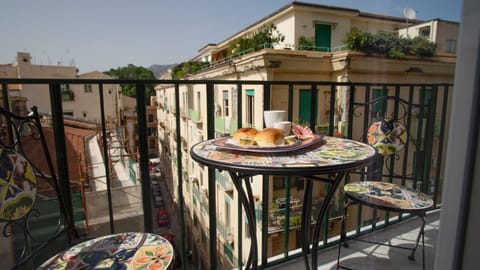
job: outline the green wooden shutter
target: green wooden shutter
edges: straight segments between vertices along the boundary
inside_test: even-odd
[[[323,24],[316,24],[315,27],[315,44],[316,50],[324,52],[330,52],[331,44],[331,25]]]

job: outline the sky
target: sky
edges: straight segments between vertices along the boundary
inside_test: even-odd
[[[189,60],[198,55],[198,50],[210,43],[218,43],[292,2],[291,0],[163,0],[2,0],[0,4],[0,65],[15,62],[16,53],[21,51],[31,53],[33,64],[76,66],[81,74],[96,70],[103,71],[133,64],[137,66],[149,67],[154,64],[174,64]],[[302,2],[357,9],[362,11],[399,17],[403,17],[402,10],[407,7],[412,8],[416,11],[417,19],[425,20],[439,18],[446,20],[459,22],[461,17],[461,0],[302,0]]]

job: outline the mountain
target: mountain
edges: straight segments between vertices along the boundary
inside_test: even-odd
[[[148,70],[152,71],[156,77],[160,77],[163,73],[167,72],[168,70],[169,69],[175,66],[177,64],[173,64],[161,65],[155,64],[149,67],[148,66]]]

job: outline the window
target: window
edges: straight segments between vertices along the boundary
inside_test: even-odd
[[[304,190],[304,184],[305,180],[302,178],[298,178],[297,177],[296,182],[297,191]]]
[[[424,105],[422,110],[426,115],[428,112],[428,106],[430,103],[432,93],[432,89],[430,88],[425,88],[420,91],[420,97],[419,103]]]
[[[304,123],[308,123],[310,122],[311,112],[313,109],[311,105],[312,90],[310,89],[299,89],[299,103],[298,105],[299,121]],[[315,102],[315,108],[319,108],[318,99]],[[315,119],[317,119],[318,115],[318,110],[319,109],[315,110]],[[329,104],[329,100],[328,102],[325,104]],[[326,99],[327,95],[325,95]]]
[[[281,190],[285,189],[286,185],[286,177],[282,176],[273,176],[273,191]]]
[[[225,223],[227,228],[231,227],[230,226],[231,215],[230,202],[228,198],[226,196],[225,201]]]
[[[250,90],[246,90],[247,99],[246,102],[246,124],[252,127],[254,126],[255,105],[254,100],[254,90],[252,89],[248,89]]]
[[[184,115],[186,115],[187,111],[186,108],[188,108],[188,97],[187,92],[182,92],[182,102],[183,104],[181,113]]]
[[[74,99],[74,94],[72,90],[70,88],[69,84],[61,84],[60,86],[62,98],[63,101],[73,101]]]
[[[149,148],[151,149],[155,149],[156,147],[155,139],[151,139],[153,140],[149,140]]]
[[[371,113],[372,118],[379,118],[377,119],[383,118],[384,113],[386,104],[384,100],[383,103],[380,99],[379,101],[372,104]],[[382,89],[373,89],[372,91],[372,95],[371,99],[372,101],[380,98],[386,95],[387,93]]]
[[[92,91],[92,85],[90,84],[85,84],[84,87],[84,92],[87,93],[91,93]]]
[[[61,92],[64,93],[65,93],[70,91],[70,87],[69,84],[61,84]]]
[[[150,127],[149,129],[148,127],[148,136],[157,136],[157,129],[155,128]]]
[[[429,39],[430,37],[430,26],[425,26],[427,27],[421,27],[419,30],[419,36],[425,38],[425,39]]]
[[[201,108],[201,94],[198,90],[197,95],[197,105],[198,111],[200,114]]]
[[[154,122],[154,118],[153,114],[148,114],[148,121],[149,123],[153,123]]]
[[[285,183],[283,177],[279,177],[275,176],[273,178],[273,189],[274,191],[279,190],[281,190],[285,188]]]
[[[455,53],[456,51],[456,40],[454,39],[447,39],[445,43],[445,52],[450,53]]]
[[[228,90],[223,90],[223,109],[224,115],[222,116],[227,117],[229,116],[229,105]]]

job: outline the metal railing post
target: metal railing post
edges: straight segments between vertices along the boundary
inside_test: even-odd
[[[216,233],[216,192],[215,173],[215,169],[209,167],[208,172],[208,194],[209,206],[208,204],[209,212],[209,225],[210,241],[209,245],[210,249],[210,269],[215,270],[217,269],[217,263],[216,244],[217,240]],[[210,82],[206,84],[206,93],[207,129],[207,133],[208,139],[212,139],[214,136],[214,84]]]
[[[52,122],[54,133],[55,150],[56,154],[56,160],[58,172],[60,191],[64,199],[65,207],[70,220],[74,220],[70,188],[70,183],[67,153],[65,135],[63,114],[62,101],[61,88],[60,83],[51,83],[49,86],[50,97],[52,116]]]
[[[153,228],[152,227],[153,220],[152,215],[152,209],[150,201],[151,195],[151,183],[149,173],[148,150],[147,139],[148,141],[147,132],[146,109],[145,92],[146,90],[145,83],[136,82],[136,95],[137,117],[138,125],[137,124],[138,133],[139,164],[141,180],[142,192],[142,196],[144,215],[144,228],[145,232],[152,232]]]
[[[112,235],[115,231],[114,225],[113,208],[112,198],[111,191],[111,174],[110,169],[111,161],[108,147],[107,146],[106,130],[105,125],[104,105],[103,88],[103,84],[99,84],[100,112],[101,110],[101,123],[102,137],[104,162],[107,192],[108,206],[109,214],[110,232]]]
[[[178,184],[177,191],[179,195],[179,199],[178,200],[179,204],[180,220],[180,224],[181,230],[180,228],[181,246],[181,255],[182,269],[185,269],[186,264],[185,255],[185,245],[184,240],[185,242],[184,231],[184,211],[183,188],[183,167],[181,142],[182,144],[181,137],[180,112],[180,94],[179,85],[175,83],[175,109],[176,115],[175,122],[177,133],[175,134],[176,138],[177,146],[177,166]]]

